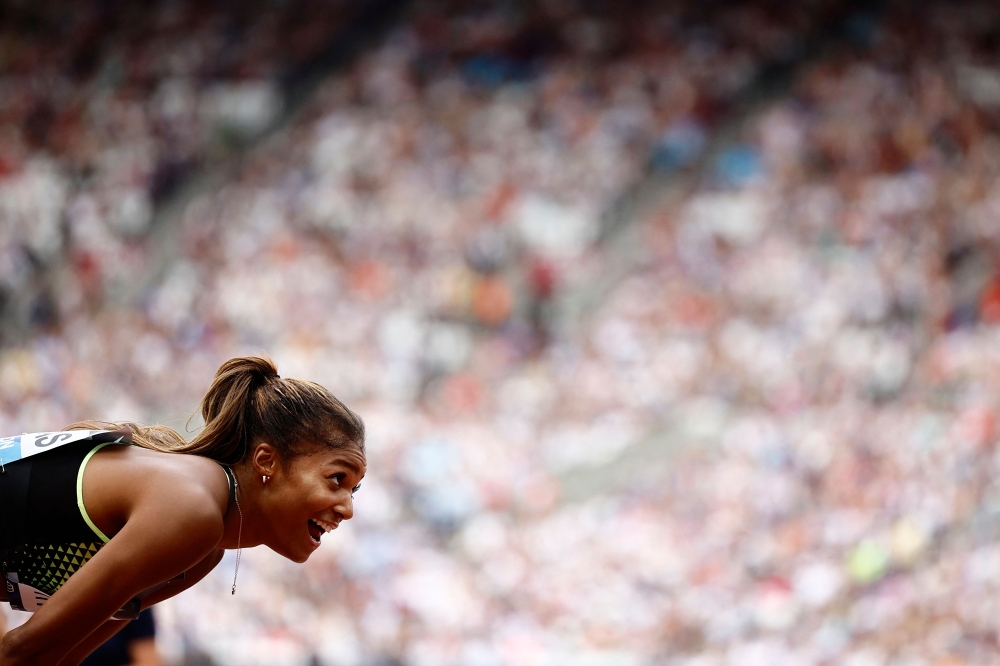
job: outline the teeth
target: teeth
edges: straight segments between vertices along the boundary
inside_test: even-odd
[[[324,531],[324,533],[328,533],[338,526],[334,523],[328,523],[328,522],[316,519],[310,519],[312,523]]]

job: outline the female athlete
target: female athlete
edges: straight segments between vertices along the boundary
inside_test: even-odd
[[[0,666],[74,665],[122,627],[142,609],[173,596],[196,583],[219,563],[223,550],[263,545],[296,562],[304,562],[319,545],[321,536],[353,516],[353,495],[366,470],[363,421],[323,387],[311,382],[280,378],[271,360],[259,357],[235,358],[222,365],[201,405],[205,428],[189,443],[169,427],[100,423],[75,424],[62,434],[23,437],[45,451],[0,468],[0,556],[5,586],[0,599],[24,610],[37,610],[26,624],[7,633],[0,642]],[[75,441],[54,446],[61,439]]]

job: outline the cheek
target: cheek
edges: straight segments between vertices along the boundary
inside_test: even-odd
[[[294,479],[282,489],[280,500],[282,507],[280,511],[289,520],[298,523],[303,518],[307,519],[330,505],[331,494],[324,484],[305,479]]]
[[[300,484],[292,483],[286,483],[274,489],[270,497],[271,510],[270,512],[274,520],[278,522],[280,528],[296,528],[305,509],[303,500],[308,496]]]

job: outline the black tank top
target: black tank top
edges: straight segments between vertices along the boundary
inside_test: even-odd
[[[21,610],[35,611],[110,540],[91,520],[83,502],[82,481],[86,465],[96,452],[111,443],[94,444],[91,440],[62,446],[38,455],[5,465],[0,473],[0,560],[11,606]],[[114,617],[130,619],[138,615],[139,602],[147,590]],[[230,505],[234,499],[235,485],[232,470],[223,465],[230,488]]]

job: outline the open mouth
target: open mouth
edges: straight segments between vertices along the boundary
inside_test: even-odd
[[[315,519],[309,519],[308,524],[308,531],[311,539],[317,544],[319,545],[322,535],[337,528],[337,524]]]

